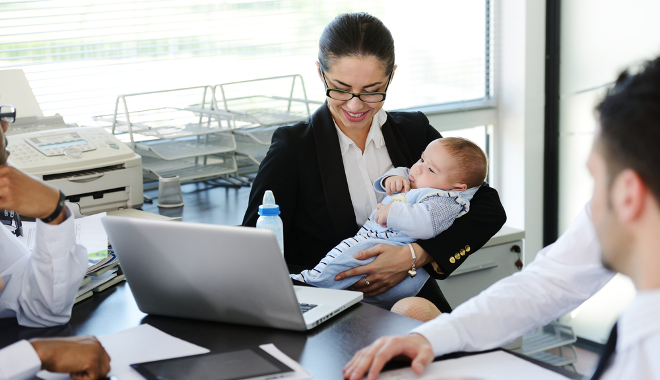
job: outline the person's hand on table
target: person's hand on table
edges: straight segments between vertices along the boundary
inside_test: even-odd
[[[337,275],[334,280],[339,280],[350,277],[366,275],[368,282],[363,280],[359,280],[352,286],[353,290],[363,292],[365,297],[372,297],[383,293],[400,283],[408,276],[408,271],[412,266],[412,256],[408,245],[400,246],[380,244],[372,248],[358,253],[354,257],[360,260],[364,260],[374,256],[379,256],[370,263],[365,265],[350,269]],[[433,259],[419,245],[413,244],[417,258],[417,268],[421,267]]]
[[[406,335],[390,336],[380,338],[370,345],[358,351],[348,363],[344,366],[343,373],[345,379],[358,380],[363,378],[367,373],[367,380],[375,380],[386,363],[394,357],[402,355],[412,359],[411,367],[416,374],[420,375],[433,360],[435,357],[431,346],[427,339],[418,334],[410,334]]]
[[[53,372],[64,373],[69,373],[72,378],[78,380],[89,380],[103,378],[110,372],[110,357],[97,339],[92,336],[76,336],[78,337],[39,339],[34,339],[30,341],[38,355],[42,363],[42,369]]]

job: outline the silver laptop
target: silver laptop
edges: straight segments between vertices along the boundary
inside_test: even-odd
[[[310,329],[358,302],[364,297],[361,292],[293,286],[274,234],[270,231],[246,227],[223,226],[107,216],[102,221],[140,311],[150,314],[270,327],[301,331]]]

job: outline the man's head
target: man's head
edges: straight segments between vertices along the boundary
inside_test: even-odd
[[[410,170],[410,178],[411,188],[433,188],[441,190],[463,191],[469,188],[479,186],[483,183],[486,177],[488,164],[485,153],[475,144],[469,140],[458,137],[449,137],[434,140],[427,146],[420,159]]]
[[[588,166],[595,180],[593,197],[591,205],[593,221],[603,249],[603,261],[606,266],[630,276],[635,280],[641,269],[648,266],[649,248],[659,257],[660,253],[655,247],[642,248],[640,243],[652,234],[660,234],[660,58],[645,64],[641,71],[633,75],[625,71],[619,77],[615,85],[596,108],[600,128],[595,139]]]

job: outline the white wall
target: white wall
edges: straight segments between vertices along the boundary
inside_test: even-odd
[[[590,198],[593,184],[585,165],[596,127],[593,111],[594,106],[604,94],[606,85],[614,81],[621,70],[642,60],[652,58],[660,53],[660,2],[656,0],[619,1],[615,0],[588,0],[572,1],[568,0],[561,3],[560,130],[559,217],[559,232],[563,232],[584,205]],[[634,289],[630,280],[618,275],[612,282],[573,313],[563,318],[562,322],[571,325],[579,336],[601,343],[606,341],[612,324],[634,295]]]
[[[507,0],[495,2],[495,20],[496,40],[495,44],[496,66],[496,80],[495,87],[498,104],[498,120],[495,130],[493,149],[497,166],[494,180],[508,215],[507,226],[525,230],[526,234],[524,263],[529,263],[542,247],[543,199],[544,105],[545,41],[545,1],[531,0]]]

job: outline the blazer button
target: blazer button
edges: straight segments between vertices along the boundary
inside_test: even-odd
[[[470,252],[471,249],[469,245],[466,245],[465,247],[465,251],[468,252]]]
[[[466,252],[467,251],[463,249],[462,248],[459,252],[461,256],[464,256]]]
[[[458,260],[461,258],[460,254],[458,253],[457,252],[454,256],[455,259]]]
[[[453,256],[449,258],[450,263],[453,264],[454,264],[456,260],[455,259]]]

